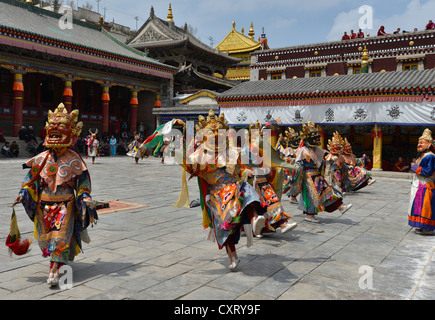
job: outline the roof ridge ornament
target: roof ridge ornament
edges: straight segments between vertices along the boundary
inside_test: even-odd
[[[255,34],[253,26],[253,22],[251,22],[251,26],[250,27],[249,32],[248,34],[251,40],[254,40],[254,36]]]
[[[368,50],[365,45],[364,47],[363,54],[362,53],[361,62],[361,74],[364,73],[369,73],[368,67],[370,58],[368,54]]]
[[[172,22],[173,22],[173,16],[172,12],[171,3],[169,3],[168,15],[167,16],[167,21]]]

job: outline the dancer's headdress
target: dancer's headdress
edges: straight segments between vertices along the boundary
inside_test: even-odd
[[[206,149],[210,151],[221,151],[226,147],[224,143],[228,137],[228,131],[227,131],[229,127],[227,122],[225,119],[224,113],[222,113],[217,117],[211,108],[208,115],[205,119],[201,114],[199,117],[199,124],[195,126],[197,131],[204,130],[202,140]],[[214,135],[215,136],[210,136],[210,130]],[[226,131],[220,132],[218,131],[222,129]]]
[[[206,119],[201,114],[198,118],[200,124],[195,126],[197,131],[203,129],[209,129],[213,131],[216,131],[220,129],[228,129],[228,124],[225,118],[224,113],[222,113],[218,116],[217,117],[214,112],[211,108],[208,115]]]
[[[422,136],[418,139],[420,140],[422,139],[427,141],[431,143],[435,142],[434,141],[432,137],[432,133],[430,129],[426,128],[423,132]]]
[[[344,154],[348,154],[348,155],[352,154],[352,147],[350,143],[348,142],[347,138],[344,138],[343,150]]]
[[[299,133],[292,128],[291,127],[287,127],[289,128],[284,132],[285,139],[289,145],[293,148],[297,148],[300,144],[301,137],[300,137]]]
[[[306,126],[304,123],[302,126],[302,131],[300,132],[300,136],[302,140],[312,147],[320,145],[319,141],[318,141],[320,137],[319,133],[314,123],[308,120]]]
[[[249,126],[249,131],[256,129],[259,130],[260,133],[262,130],[262,126],[260,122],[259,121],[258,119],[255,123],[256,124],[251,123]]]
[[[337,131],[333,134],[333,135],[332,139],[329,139],[327,147],[329,151],[333,154],[339,154],[341,153],[343,149],[344,141],[343,139]]]
[[[82,130],[83,124],[82,122],[78,122],[78,118],[79,110],[73,110],[69,115],[63,103],[60,103],[53,113],[50,109],[48,115],[48,120],[45,127],[47,133],[45,140],[44,145],[49,148],[58,147],[67,147],[71,146],[75,144]]]

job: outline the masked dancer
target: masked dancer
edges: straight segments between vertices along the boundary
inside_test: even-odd
[[[95,161],[95,157],[100,154],[98,154],[99,142],[97,139],[98,129],[95,129],[95,133],[94,131],[93,133],[91,129],[89,129],[89,133],[90,135],[88,140],[87,141],[87,156],[91,157],[92,159],[92,163],[93,165]]]
[[[372,178],[369,172],[364,168],[365,160],[365,155],[361,158],[357,158],[353,153],[351,145],[345,137],[343,148],[343,157],[348,169],[348,173],[346,177],[343,181],[344,183],[344,187],[343,189],[347,192],[353,191],[354,192],[372,184],[377,180]]]
[[[433,196],[435,188],[435,147],[433,143],[432,133],[429,129],[425,129],[422,136],[419,138],[417,148],[418,156],[416,162],[412,164],[410,171],[415,173],[413,177],[411,189],[411,194],[408,212],[408,223],[411,227],[415,227],[416,233],[427,235],[435,235],[435,196]]]
[[[229,270],[233,271],[238,267],[240,261],[236,249],[240,236],[241,226],[243,225],[248,238],[248,247],[250,239],[248,235],[252,235],[252,228],[260,230],[265,226],[265,218],[257,214],[256,209],[260,204],[260,200],[256,191],[249,183],[241,181],[240,177],[249,174],[249,169],[240,161],[240,151],[235,144],[230,144],[228,125],[223,113],[218,116],[214,114],[212,109],[206,119],[201,115],[196,130],[199,143],[197,144],[194,152],[181,159],[176,155],[176,160],[191,177],[196,176],[199,182],[201,207],[203,211],[203,225],[205,229],[210,228],[209,239],[216,241],[219,249],[225,248],[229,259]],[[187,183],[183,183],[183,188],[187,188]],[[182,194],[187,192],[182,190]]]
[[[332,212],[338,209],[343,214],[352,206],[351,204],[345,205],[343,202],[342,195],[331,187],[326,181],[324,177],[325,161],[325,156],[326,150],[319,147],[321,144],[320,135],[314,123],[308,121],[307,125],[303,124],[300,134],[301,140],[301,144],[296,153],[296,163],[300,166],[295,176],[295,182],[291,191],[295,195],[300,194],[298,208],[301,209],[306,216],[304,220],[309,222],[318,223],[319,221],[317,217],[318,213],[325,211]]]
[[[20,192],[14,203],[22,203],[28,216],[34,223],[34,235],[37,240],[44,257],[50,257],[50,268],[47,283],[51,285],[57,285],[59,281],[59,268],[73,259],[82,250],[82,240],[89,243],[89,238],[87,234],[87,227],[91,224],[96,223],[97,215],[91,199],[91,181],[86,165],[78,153],[72,150],[82,129],[82,123],[78,122],[78,110],[74,110],[69,114],[62,103],[53,111],[49,111],[44,144],[48,149],[26,162],[22,167],[30,169],[24,180]]]
[[[289,127],[285,132],[285,139],[287,142],[287,147],[283,151],[284,156],[286,161],[291,164],[295,164],[296,151],[300,144],[301,140],[298,132],[293,129]],[[289,169],[285,169],[285,177],[284,181],[283,194],[287,194],[290,198],[290,203],[298,204],[297,198],[291,191],[296,189],[292,188],[294,183],[294,179],[296,172],[293,168],[293,170]]]
[[[266,225],[263,232],[274,232],[279,228],[283,234],[287,233],[297,227],[297,222],[290,222],[291,215],[285,212],[281,202],[281,197],[276,194],[281,195],[284,175],[279,174],[284,172],[284,168],[263,165],[263,154],[260,146],[261,144],[263,128],[257,119],[256,124],[251,124],[249,128],[248,142],[242,149],[242,153],[249,157],[249,165],[252,171],[247,181],[252,185],[259,195],[261,202],[261,208],[258,209],[258,214],[262,215],[266,220]],[[259,236],[258,231],[254,230],[254,235]],[[270,152],[276,152],[274,149]]]

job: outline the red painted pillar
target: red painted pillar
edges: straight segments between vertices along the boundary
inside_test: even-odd
[[[13,136],[15,137],[19,135],[19,131],[23,124],[23,98],[24,94],[23,75],[22,73],[14,73],[13,94],[14,117]]]
[[[63,102],[68,113],[70,113],[72,110],[72,101],[73,95],[72,86],[72,82],[70,79],[66,79],[65,81],[65,85],[63,95]]]
[[[103,85],[102,102],[102,133],[110,131],[109,130],[109,105],[110,99],[109,90],[109,86],[105,85],[104,87]]]
[[[130,117],[130,132],[135,132],[137,129],[137,115],[138,97],[137,99],[138,92],[134,90],[132,91],[131,92],[131,97],[130,104],[131,108]]]
[[[154,105],[155,108],[160,108],[162,105],[160,98],[160,94],[158,94],[157,93],[156,98]]]

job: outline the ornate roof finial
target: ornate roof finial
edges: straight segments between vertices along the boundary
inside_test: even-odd
[[[153,6],[151,6],[150,13],[150,17],[154,17],[155,13],[154,15],[154,10]]]
[[[251,26],[250,27],[249,32],[248,34],[251,40],[254,40],[254,36],[255,34],[253,26],[253,22],[251,22]]]
[[[361,58],[361,73],[368,73],[369,71],[368,64],[369,66],[369,58],[368,51],[365,45],[363,52],[363,54]]]
[[[365,45],[363,52],[363,54],[361,58],[363,61],[368,61],[369,59],[368,51]]]
[[[235,30],[236,23],[237,22],[233,21],[232,26],[233,26],[233,30]]]
[[[173,16],[172,12],[171,3],[169,3],[169,8],[167,17],[167,21],[168,21],[172,22],[173,20]]]

